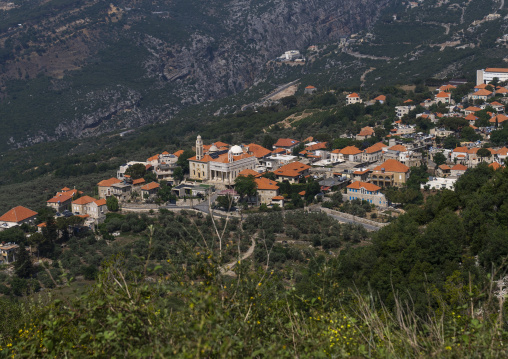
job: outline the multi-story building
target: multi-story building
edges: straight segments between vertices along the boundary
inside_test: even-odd
[[[353,200],[357,199],[366,201],[377,206],[385,207],[389,206],[389,202],[386,198],[384,194],[380,192],[381,188],[382,187],[369,183],[357,181],[352,183],[346,187],[347,189],[347,195],[349,200]]]

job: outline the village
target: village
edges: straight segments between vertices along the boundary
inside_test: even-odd
[[[503,126],[508,119],[506,115],[508,68],[489,68],[477,71],[476,86],[457,104],[452,98],[452,90],[464,83],[451,81],[437,88],[433,97],[418,104],[409,99],[394,108],[396,118],[389,133],[380,141],[361,148],[354,146],[331,149],[330,143],[317,141],[310,137],[303,139],[279,138],[270,149],[254,143],[232,145],[222,142],[207,143],[198,135],[190,157],[184,159],[188,169],[182,170],[183,149],[174,153],[162,152],[144,160],[131,160],[118,168],[116,176],[97,182],[96,193],[86,194],[75,188],[64,187],[45,203],[55,212],[55,217],[78,217],[82,226],[92,229],[103,221],[108,211],[121,209],[168,208],[201,203],[225,211],[251,208],[279,210],[295,208],[295,202],[305,199],[307,204],[325,204],[334,193],[339,193],[344,201],[359,201],[380,209],[398,207],[386,197],[385,188],[404,188],[411,174],[411,168],[426,165],[429,180],[421,185],[421,190],[453,190],[456,180],[469,169],[486,162],[494,171],[504,166],[508,151],[507,147],[485,147],[492,132]],[[405,116],[418,108],[426,109],[415,116],[437,124],[440,120],[450,118],[463,118],[469,123],[470,131],[479,139],[475,141],[462,141],[452,149],[443,147],[443,139],[456,134],[453,130],[437,127],[430,129],[429,133],[417,132],[416,125],[404,123]],[[18,205],[0,217],[0,230],[35,223],[37,212]],[[357,104],[368,106],[377,103],[383,104],[386,100],[385,94],[366,101],[357,93],[350,93],[345,96],[346,106]],[[365,126],[357,133],[341,137],[363,142],[376,137],[376,127]],[[1,263],[13,262],[17,245],[8,243],[0,245]],[[312,193],[298,192],[300,199],[290,195],[280,187],[311,183]],[[481,125],[477,113],[487,110],[489,120]],[[308,86],[304,91],[311,95],[316,92],[316,87]],[[443,112],[428,111],[433,105],[439,105]],[[41,232],[46,223],[38,223],[36,228]]]

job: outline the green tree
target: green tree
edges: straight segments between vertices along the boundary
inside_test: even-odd
[[[19,248],[16,255],[16,260],[14,264],[14,268],[16,275],[20,278],[29,278],[33,276],[34,270],[30,255],[28,251],[25,247],[23,243],[20,243]]]
[[[447,149],[453,149],[460,145],[460,141],[453,135],[450,135],[444,139],[443,143],[443,147]]]
[[[445,155],[441,152],[437,152],[433,157],[433,160],[436,165],[439,166],[446,163],[446,159]]]
[[[132,179],[137,179],[142,178],[145,176],[146,172],[146,166],[140,163],[136,163],[128,168],[125,172],[126,175],[130,175]]]
[[[114,196],[109,196],[106,201],[107,209],[112,212],[117,212],[119,209],[119,204],[118,199]]]
[[[477,152],[477,156],[479,156],[480,157],[482,161],[487,157],[490,157],[491,155],[491,151],[486,148],[480,148]]]
[[[182,168],[184,174],[188,174],[189,172],[189,164],[188,159],[196,155],[195,154],[193,151],[189,150],[185,150],[179,157],[177,161],[177,165]]]
[[[473,128],[469,126],[467,126],[463,128],[461,132],[461,138],[471,142],[474,141],[480,140],[482,138],[481,135],[477,134]]]
[[[253,175],[248,175],[250,176],[238,176],[235,180],[235,189],[240,196],[241,200],[245,196],[252,196],[256,195],[257,190],[257,186]]]
[[[232,196],[228,195],[224,196],[218,196],[216,200],[217,205],[227,211],[231,210],[236,204]]]
[[[174,179],[180,182],[184,179],[184,173],[182,168],[180,167],[176,167],[173,173],[173,175]]]
[[[272,150],[274,145],[276,141],[273,137],[268,134],[265,134],[262,141],[262,147],[263,147],[269,150]]]

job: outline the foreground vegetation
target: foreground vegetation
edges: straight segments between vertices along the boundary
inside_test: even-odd
[[[389,357],[499,358],[507,356],[506,287],[505,276],[508,234],[506,213],[508,174],[506,169],[494,171],[486,165],[480,165],[460,177],[455,192],[444,191],[427,198],[423,205],[406,204],[406,213],[370,237],[360,229],[338,224],[324,215],[295,211],[251,215],[244,221],[217,221],[192,214],[176,215],[165,211],[146,220],[147,227],[139,230],[142,237],[105,258],[94,282],[84,294],[55,300],[50,292],[29,295],[22,300],[2,299],[1,344],[3,355],[18,357],[144,357],[148,356],[205,357]],[[134,218],[115,216],[101,230],[118,230],[127,233],[135,228]],[[246,253],[252,238],[256,242],[253,256],[239,260],[240,253]],[[48,276],[63,283],[72,283],[63,275],[49,271]],[[235,261],[234,276],[224,275],[226,263]],[[79,245],[85,245],[85,238],[75,238]]]

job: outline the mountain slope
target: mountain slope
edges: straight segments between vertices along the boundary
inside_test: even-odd
[[[267,61],[290,49],[302,49],[314,43],[336,41],[341,37],[366,28],[372,24],[389,1],[311,0],[302,2],[257,0],[183,0],[144,2],[125,0],[113,5],[95,0],[56,0],[48,1],[27,0],[15,3],[15,7],[0,14],[0,149],[24,146],[43,141],[94,135],[114,129],[134,127],[150,123],[166,121],[186,106],[212,100],[236,93],[266,79],[269,72],[265,67]]]

